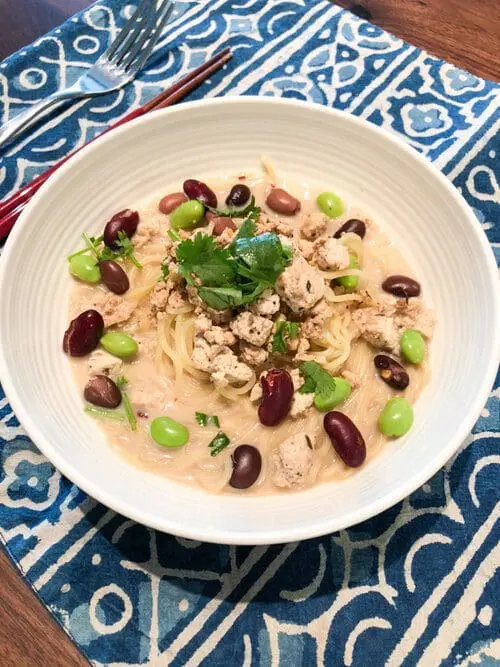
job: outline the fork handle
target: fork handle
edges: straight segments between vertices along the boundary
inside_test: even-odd
[[[31,125],[37,117],[51,108],[59,104],[66,99],[80,97],[83,93],[74,89],[70,88],[63,91],[57,91],[45,99],[41,100],[15,116],[0,127],[0,148],[11,141],[16,137],[25,129]]]

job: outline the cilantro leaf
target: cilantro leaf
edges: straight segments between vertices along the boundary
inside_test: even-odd
[[[130,238],[121,230],[118,234],[118,238],[115,243],[117,250],[112,250],[106,246],[99,252],[99,261],[119,259],[129,259],[138,269],[142,269],[142,266],[135,256],[134,253],[134,246]]]
[[[202,203],[209,211],[220,217],[243,218],[250,216],[260,215],[260,208],[255,206],[255,197],[252,195],[250,203],[243,208],[241,207],[230,207],[226,209],[220,209],[208,206],[203,201]]]
[[[272,340],[272,351],[276,353],[285,354],[288,352],[288,346],[286,341],[295,339],[297,337],[300,327],[299,323],[282,320],[277,323],[275,333]]]
[[[213,236],[206,234],[197,233],[194,240],[188,239],[181,242],[176,249],[176,255],[180,271],[189,284],[195,284],[193,276],[205,286],[210,287],[222,287],[233,283],[233,264],[230,259],[229,250],[218,246]]]
[[[257,228],[256,224],[251,217],[243,222],[233,240],[233,246],[236,241],[242,238],[248,238],[254,236]]]
[[[211,456],[215,456],[218,454],[230,444],[230,440],[225,433],[219,431],[217,434],[209,444],[210,454]]]
[[[233,252],[237,265],[236,270],[239,275],[253,282],[262,283],[272,287],[280,274],[286,266],[287,262],[280,239],[275,233],[265,233],[255,237],[238,239],[234,244]]]
[[[160,267],[161,273],[161,274],[158,279],[158,282],[165,281],[166,281],[169,275],[169,259],[167,256],[163,261]]]
[[[215,415],[211,416],[201,412],[195,412],[195,418],[198,424],[204,427],[211,426],[219,427],[220,425],[218,417]]]
[[[131,430],[135,431],[137,428],[137,420],[129,398],[125,388],[128,384],[128,380],[123,376],[119,376],[116,381],[116,384],[121,393],[122,399],[122,403],[124,410],[125,415],[131,429]]]
[[[202,286],[198,288],[198,294],[200,297],[208,306],[217,310],[222,310],[241,306],[244,302],[242,290],[229,287],[224,288],[210,287],[204,287]]]
[[[325,400],[331,396],[335,390],[335,379],[328,373],[315,361],[306,361],[299,366],[299,370],[304,379],[304,383],[299,389],[299,393],[315,393],[315,398],[319,398]]]

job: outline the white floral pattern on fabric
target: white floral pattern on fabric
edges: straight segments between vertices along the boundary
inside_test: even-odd
[[[337,534],[300,543],[268,547],[233,547],[204,544],[157,533],[121,517],[86,496],[57,473],[28,440],[0,389],[0,533],[7,550],[41,598],[94,665],[349,665],[451,665],[492,664],[500,658],[498,551],[499,388],[493,391],[472,434],[445,468],[406,500],[372,520]],[[2,198],[74,148],[83,144],[130,108],[136,106],[227,44],[234,50],[233,62],[188,98],[233,94],[273,95],[313,101],[348,111],[404,136],[409,144],[429,157],[451,179],[473,207],[497,255],[500,247],[498,183],[500,87],[430,56],[323,0],[215,0],[177,2],[176,16],[160,42],[147,70],[126,90],[66,107],[19,141],[0,162],[0,194]],[[106,47],[134,6],[114,0],[103,0],[0,65],[2,121],[29,104],[74,81]]]

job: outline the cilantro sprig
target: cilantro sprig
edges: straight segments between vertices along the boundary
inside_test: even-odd
[[[274,353],[285,354],[288,352],[288,347],[287,340],[294,340],[298,335],[300,328],[300,323],[285,320],[282,320],[277,323],[275,332],[272,341],[272,350]]]
[[[328,373],[315,361],[306,361],[299,366],[299,370],[304,379],[304,383],[299,389],[299,393],[314,393],[314,404],[317,409],[323,411],[330,409],[338,402],[336,399],[336,383],[335,378]]]
[[[218,454],[230,444],[230,440],[226,434],[221,431],[220,430],[217,434],[209,444],[208,446],[210,450],[210,455],[215,456]]]
[[[103,236],[95,237],[91,236],[86,233],[82,233],[82,238],[85,244],[84,248],[74,253],[68,257],[68,261],[76,256],[88,253],[92,254],[98,262],[106,260],[129,259],[139,270],[143,267],[134,255],[134,246],[130,238],[121,230],[118,234],[118,238],[115,243],[117,248],[114,250],[105,245]]]
[[[254,221],[245,221],[244,236],[238,236],[228,248],[220,248],[212,236],[198,233],[193,240],[189,239],[184,241],[177,247],[176,254],[180,272],[189,284],[197,287],[200,298],[210,307],[219,310],[241,306],[253,302],[267,287],[273,287],[278,277],[286,267],[290,259],[290,253],[283,247],[279,238],[275,233],[265,233],[254,237],[255,225]]]
[[[133,409],[131,404],[127,393],[125,389],[128,383],[127,379],[123,376],[119,376],[116,381],[116,384],[121,393],[123,406],[126,418],[129,423],[131,430],[134,431],[137,429],[137,420]]]

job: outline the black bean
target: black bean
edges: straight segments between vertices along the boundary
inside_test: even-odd
[[[335,232],[334,237],[338,239],[344,234],[349,233],[353,233],[357,235],[363,239],[366,233],[366,226],[364,222],[358,219],[351,219],[346,222]]]
[[[207,184],[196,179],[189,179],[184,181],[183,188],[185,195],[191,200],[196,199],[200,201],[204,204],[215,209],[217,206],[217,198],[214,192],[209,188]]]
[[[63,342],[63,351],[71,356],[83,356],[93,351],[98,345],[104,330],[104,322],[100,313],[95,310],[90,309],[79,314],[76,318],[71,321],[69,326],[64,335]]]
[[[237,184],[232,187],[230,192],[226,199],[226,205],[233,207],[240,207],[246,204],[249,200],[251,196],[251,192],[248,186],[244,184]]]
[[[333,411],[326,414],[323,422],[325,430],[331,441],[334,448],[345,464],[351,467],[359,467],[364,461],[366,457],[366,448],[364,440],[360,432],[351,420],[343,413],[337,411]]]
[[[421,289],[420,284],[415,280],[409,277],[402,275],[392,275],[385,279],[381,287],[387,292],[392,294],[395,296],[408,299],[412,297],[416,297],[420,295]]]
[[[290,411],[294,389],[292,380],[290,375],[285,369],[271,369],[260,380],[263,393],[263,397],[258,409],[258,414],[260,422],[267,426],[274,426],[281,422]]]
[[[229,483],[233,488],[242,489],[246,489],[253,485],[259,476],[261,471],[262,464],[262,460],[260,452],[256,447],[249,445],[240,445],[234,451],[231,457],[233,468]]]
[[[129,280],[127,275],[123,268],[114,260],[103,260],[99,265],[102,280],[109,290],[116,294],[121,295],[129,289]]]
[[[139,213],[130,209],[126,209],[115,214],[106,225],[103,233],[105,245],[110,248],[116,250],[120,232],[124,233],[130,239],[136,232],[139,221]]]
[[[405,390],[409,384],[409,376],[405,369],[400,364],[390,357],[383,354],[375,355],[374,361],[375,367],[379,370],[379,375],[383,381],[396,390]]]
[[[122,399],[121,393],[115,382],[105,375],[96,375],[89,380],[84,390],[84,396],[87,401],[98,406],[111,409],[118,407]]]

